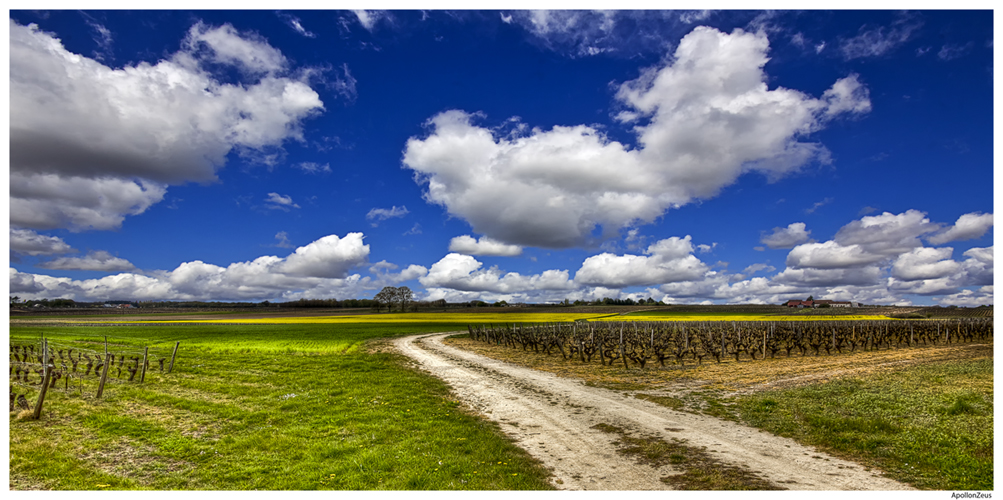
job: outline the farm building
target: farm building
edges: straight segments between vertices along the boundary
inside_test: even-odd
[[[788,307],[801,308],[809,307],[813,307],[814,301],[790,300],[784,304]]]

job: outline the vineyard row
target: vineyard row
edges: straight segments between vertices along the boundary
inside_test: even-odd
[[[71,380],[78,380],[71,385],[82,391],[84,381],[89,378],[99,381],[96,397],[100,398],[106,382],[113,381],[109,377],[117,378],[123,382],[143,382],[147,371],[155,359],[161,372],[171,373],[180,341],[175,344],[173,351],[161,352],[162,357],[148,347],[141,351],[133,350],[108,351],[107,343],[103,352],[80,347],[69,347],[65,344],[55,343],[44,339],[34,342],[10,342],[10,410],[14,411],[16,405],[25,410],[30,407],[25,394],[16,395],[15,386],[24,391],[38,385],[38,394],[33,418],[39,417],[46,391],[51,388],[70,392]],[[165,362],[169,363],[165,370]],[[127,381],[121,379],[127,376]]]
[[[564,358],[591,364],[596,357],[603,366],[620,362],[626,367],[633,365],[643,369],[648,363],[656,362],[664,367],[667,361],[683,365],[688,362],[700,364],[706,359],[718,362],[732,357],[736,360],[815,355],[896,348],[905,346],[932,345],[992,340],[993,324],[991,319],[971,318],[962,320],[779,322],[582,322],[549,324],[468,326],[469,334],[474,340],[547,354],[558,353]]]

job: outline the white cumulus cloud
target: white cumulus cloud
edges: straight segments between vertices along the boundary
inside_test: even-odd
[[[614,288],[654,285],[682,281],[699,281],[710,269],[694,255],[690,235],[684,238],[674,237],[658,241],[647,248],[644,255],[619,255],[604,253],[587,258],[575,275],[575,282],[591,286],[600,286]]]
[[[139,62],[116,69],[67,50],[59,39],[34,25],[22,26],[10,20],[10,116],[11,224],[26,228],[115,229],[127,215],[135,215],[163,199],[167,184],[214,181],[229,152],[251,153],[280,148],[285,140],[302,140],[301,122],[324,108],[318,96],[305,82],[284,75],[289,65],[283,55],[257,35],[237,32],[231,25],[212,27],[197,22],[182,40],[181,50],[154,64]],[[223,84],[205,68],[208,62],[238,69],[247,81]]]
[[[619,117],[633,122],[638,144],[636,148],[609,139],[599,130],[587,125],[556,126],[548,130],[522,128],[522,135],[498,136],[492,130],[473,123],[478,116],[457,109],[443,112],[429,119],[430,134],[424,138],[411,138],[406,144],[403,162],[427,186],[426,199],[470,223],[474,231],[508,244],[561,248],[585,244],[599,225],[606,235],[636,223],[651,223],[670,208],[713,196],[746,172],[760,172],[774,180],[814,160],[827,161],[827,152],[822,145],[800,140],[824,126],[835,114],[860,113],[868,109],[866,92],[853,76],[840,80],[820,99],[781,86],[770,90],[763,67],[767,60],[768,42],[765,36],[736,30],[730,35],[701,26],[682,38],[670,63],[643,70],[640,78],[620,84],[615,99],[627,109]]]
[[[918,248],[899,256],[892,265],[891,273],[894,278],[905,281],[925,280],[949,277],[960,269],[960,264],[951,259],[953,249],[949,247],[942,248]]]
[[[10,250],[16,253],[30,256],[63,254],[77,251],[59,237],[41,235],[31,230],[10,228],[9,237]]]
[[[831,240],[823,243],[809,243],[796,246],[789,252],[786,262],[788,267],[795,268],[836,269],[840,268],[859,267],[874,264],[887,258],[883,255],[866,252],[860,245],[849,245],[845,246]]]
[[[27,297],[70,298],[76,300],[294,300],[300,298],[357,298],[368,288],[372,288],[371,278],[349,273],[351,269],[366,264],[370,246],[363,244],[363,233],[350,233],[341,238],[336,235],[326,236],[296,250],[286,257],[262,256],[250,261],[232,263],[224,267],[200,261],[184,262],[171,271],[125,272],[94,279],[80,280],[25,273],[10,267],[10,284],[12,293],[23,294]],[[89,255],[92,261],[111,265],[120,262],[105,252],[95,252]],[[419,276],[424,268],[411,266],[400,275],[405,276]],[[68,269],[71,264],[82,265],[86,259],[64,260],[61,269]]]
[[[933,299],[942,305],[954,305],[964,307],[977,307],[983,305],[993,305],[993,286],[990,285],[981,287],[977,290],[962,290],[957,293]]]
[[[809,241],[811,231],[805,229],[807,224],[800,222],[790,224],[785,228],[777,227],[773,229],[773,233],[768,235],[764,235],[760,238],[760,242],[772,249],[792,248],[798,245]]]
[[[349,233],[341,239],[336,235],[329,235],[319,239],[305,246],[297,248],[293,254],[289,255],[283,263],[276,267],[280,272],[291,275],[299,276],[329,278],[343,278],[351,268],[365,263],[369,254],[369,245],[363,244],[363,233]]]
[[[476,239],[468,235],[462,235],[451,239],[448,251],[468,255],[507,256],[516,256],[522,254],[522,247],[515,245],[510,245],[499,242],[487,237],[483,237]]]
[[[43,229],[67,228],[72,231],[116,229],[121,226],[125,216],[141,214],[152,205],[162,200],[166,192],[166,186],[156,182],[142,180],[136,181],[112,177],[92,178],[54,174],[42,174],[11,171],[10,176],[10,225],[24,228]]]
[[[937,245],[953,241],[966,240],[978,238],[982,237],[993,225],[993,214],[969,213],[959,217],[955,224],[943,232],[929,236],[927,239],[930,243]]]
[[[919,238],[928,233],[936,231],[940,228],[940,224],[933,223],[927,218],[925,213],[914,209],[910,209],[900,214],[893,214],[888,212],[875,216],[865,216],[842,227],[834,237],[834,241],[844,246],[858,245],[865,251],[869,253],[891,256],[907,252],[915,248],[921,247],[922,243]]]
[[[576,286],[570,281],[568,270],[548,270],[538,274],[526,276],[513,272],[505,273],[496,268],[482,269],[483,264],[470,256],[451,252],[430,267],[426,276],[419,278],[419,282],[427,288],[448,288],[462,291],[475,292],[512,293],[543,290],[572,290]]]
[[[38,264],[38,267],[54,270],[79,270],[112,272],[127,271],[135,270],[135,266],[127,260],[112,255],[106,251],[93,251],[82,257],[62,257],[47,261]]]

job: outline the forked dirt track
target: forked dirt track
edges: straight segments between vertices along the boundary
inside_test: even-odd
[[[760,477],[781,487],[796,490],[903,490],[911,487],[862,469],[860,465],[830,456],[790,440],[735,423],[703,415],[680,412],[610,390],[586,386],[580,381],[509,364],[444,345],[441,340],[450,334],[423,334],[394,340],[395,347],[433,375],[447,382],[461,400],[500,425],[518,444],[552,471],[554,485],[561,490],[648,490],[671,489],[661,478],[679,473],[670,466],[655,468],[618,453],[616,444],[617,436],[592,428],[598,424],[613,425],[640,436],[655,436],[667,441],[678,439],[693,447],[704,447],[717,461],[746,468]]]

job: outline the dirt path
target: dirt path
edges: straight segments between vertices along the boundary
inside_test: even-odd
[[[911,487],[863,470],[860,465],[828,456],[810,447],[748,427],[703,415],[680,412],[604,389],[585,386],[582,382],[516,366],[444,345],[441,340],[449,334],[425,334],[394,340],[396,348],[419,363],[424,369],[447,382],[465,403],[495,421],[522,447],[552,470],[555,487],[569,490],[654,490],[671,488],[660,478],[680,472],[668,465],[656,468],[620,454],[615,443],[618,436],[595,429],[596,424],[612,425],[640,435],[655,436],[667,441],[681,438],[688,446],[703,447],[718,461],[747,468],[766,480],[784,488],[798,490],[903,490]]]

